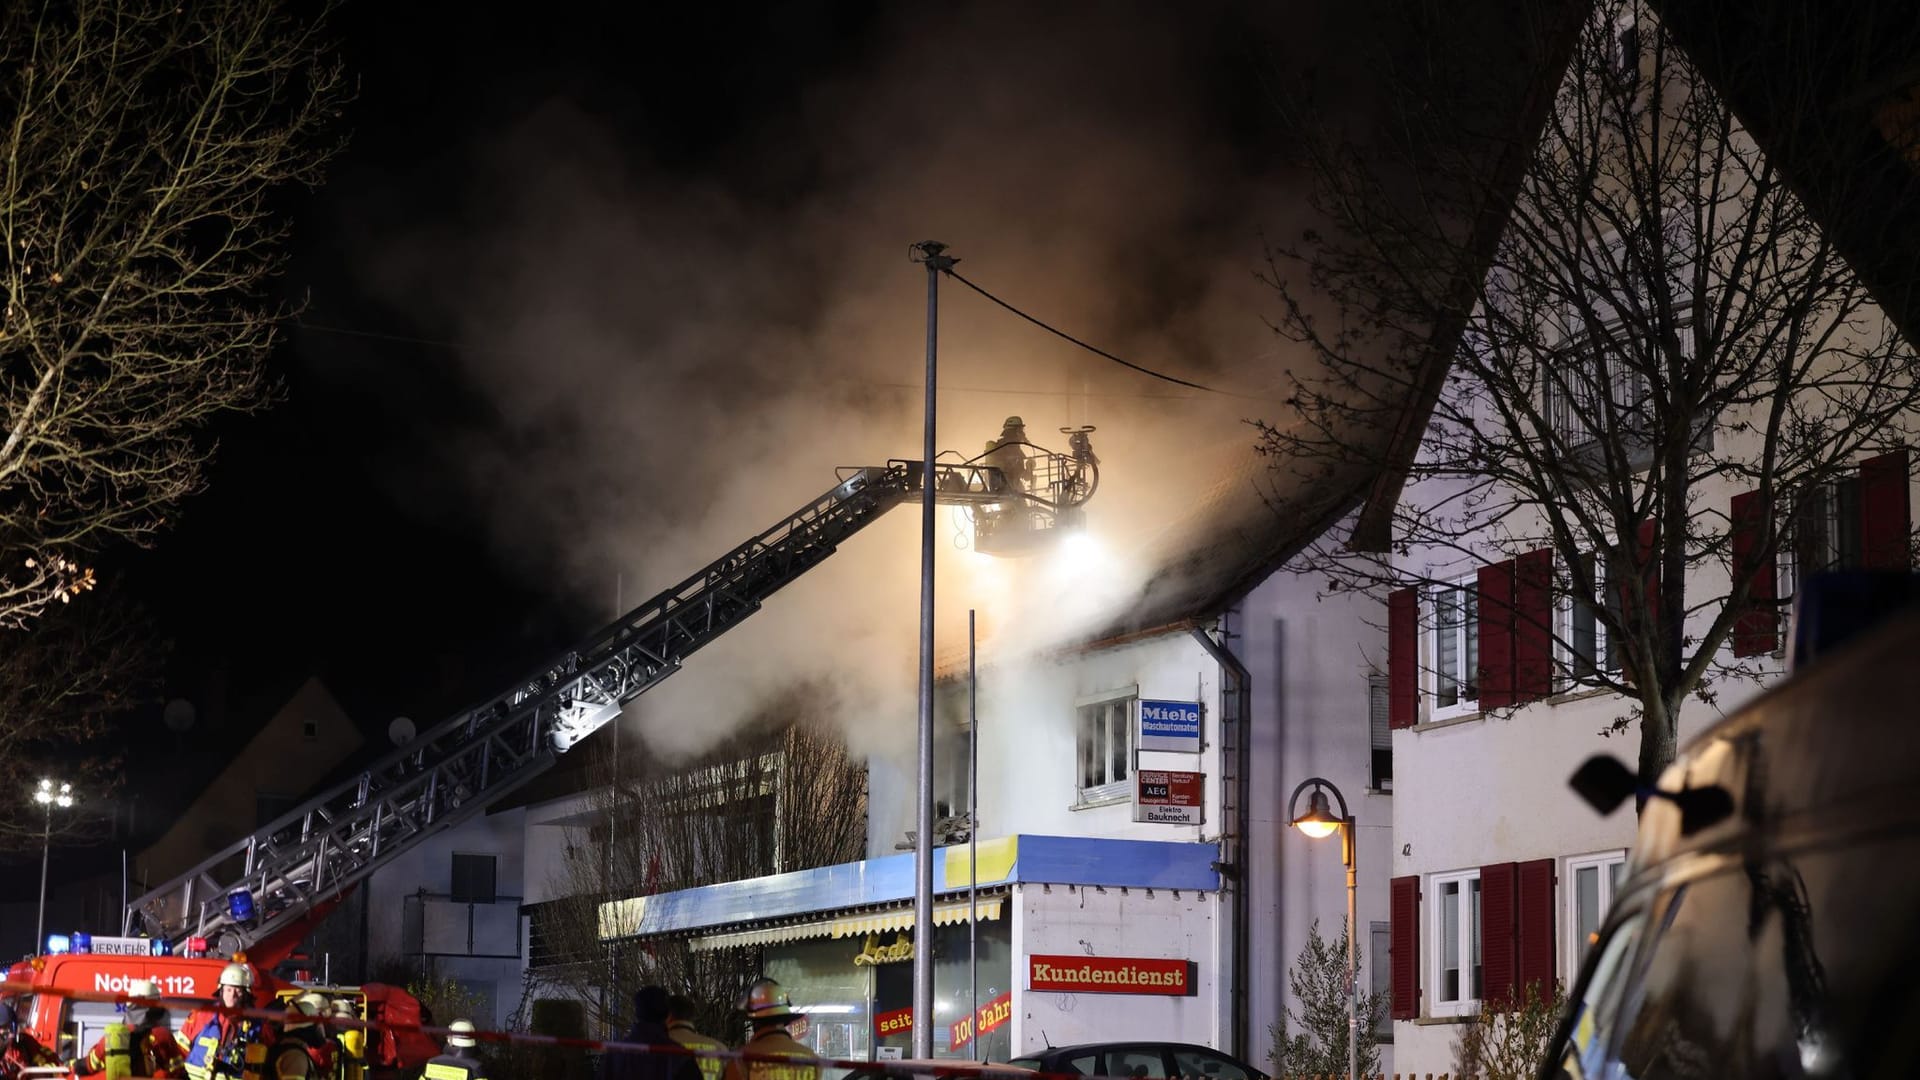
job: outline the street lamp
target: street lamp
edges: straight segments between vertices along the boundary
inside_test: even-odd
[[[44,806],[43,845],[43,855],[38,917],[35,941],[36,950],[42,949],[45,938],[44,924],[51,832],[51,816],[54,808],[70,809],[75,803],[70,782],[57,782],[42,777],[33,792],[33,799]]]
[[[1342,794],[1337,787],[1323,778],[1313,777],[1300,783],[1290,796],[1287,813],[1291,825],[1310,838],[1321,839],[1340,831],[1343,836],[1342,856],[1346,871],[1347,905],[1347,936],[1346,976],[1348,1003],[1348,1036],[1349,1080],[1359,1080],[1357,1056],[1358,1006],[1355,965],[1355,931],[1357,916],[1357,892],[1355,840],[1355,821]],[[1311,786],[1308,807],[1305,813],[1296,814],[1295,810],[1300,798]],[[1339,805],[1339,816],[1333,814],[1328,798],[1329,792]]]

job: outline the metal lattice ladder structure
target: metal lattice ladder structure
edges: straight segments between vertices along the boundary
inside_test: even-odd
[[[489,701],[448,718],[353,777],[208,857],[186,873],[136,899],[129,907],[127,933],[140,928],[177,946],[190,937],[207,938],[211,952],[228,954],[298,931],[326,904],[424,840],[481,812],[551,767],[556,757],[618,715],[624,705],[672,675],[691,654],[741,623],[774,593],[829,557],[842,542],[922,489],[922,463],[896,460],[883,467],[842,468],[835,486],[685,580],[654,597]],[[935,463],[936,499],[992,513],[1011,501],[1000,470],[973,462]],[[244,891],[254,911],[236,916],[228,898]]]

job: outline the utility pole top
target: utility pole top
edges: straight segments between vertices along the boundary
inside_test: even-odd
[[[923,241],[910,245],[910,262],[926,264],[930,270],[946,272],[951,270],[960,259],[946,255],[947,245],[936,241]]]

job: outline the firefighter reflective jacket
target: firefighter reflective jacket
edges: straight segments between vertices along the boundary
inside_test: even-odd
[[[731,1060],[726,1065],[725,1080],[819,1080],[819,1069],[812,1059],[817,1056],[813,1050],[793,1039],[786,1028],[775,1026],[758,1031],[741,1049],[743,1053],[809,1059],[790,1063],[782,1062]]]
[[[310,1026],[288,1032],[286,1037],[274,1046],[268,1058],[271,1067],[268,1073],[271,1080],[330,1080],[334,1075],[334,1064],[331,1046],[318,1040]]]
[[[270,1032],[258,1021],[247,1018],[227,1018],[217,1012],[194,1012],[181,1034],[187,1039],[185,1067],[188,1080],[217,1080],[222,1077],[240,1080],[265,1080],[266,1044]]]
[[[675,1043],[690,1050],[723,1051],[728,1049],[723,1043],[701,1033],[687,1022],[676,1022],[668,1026],[669,1035]],[[719,1080],[727,1062],[717,1057],[700,1057],[694,1059],[704,1080]]]
[[[183,1054],[170,1029],[163,1027],[132,1029],[123,1024],[112,1024],[83,1060],[76,1063],[75,1071],[82,1075],[103,1074],[111,1080],[119,1080],[123,1077],[160,1077],[178,1080],[187,1076]]]
[[[485,1080],[483,1064],[476,1058],[467,1056],[457,1051],[451,1051],[431,1059],[426,1065],[422,1074],[423,1080]]]

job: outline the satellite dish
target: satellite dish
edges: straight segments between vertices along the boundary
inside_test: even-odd
[[[197,716],[195,706],[189,701],[183,698],[176,698],[167,703],[163,711],[163,723],[168,729],[177,733],[185,732],[194,726]]]
[[[403,746],[412,741],[416,735],[416,729],[413,721],[409,717],[401,716],[391,721],[387,730],[390,739],[395,746]]]

